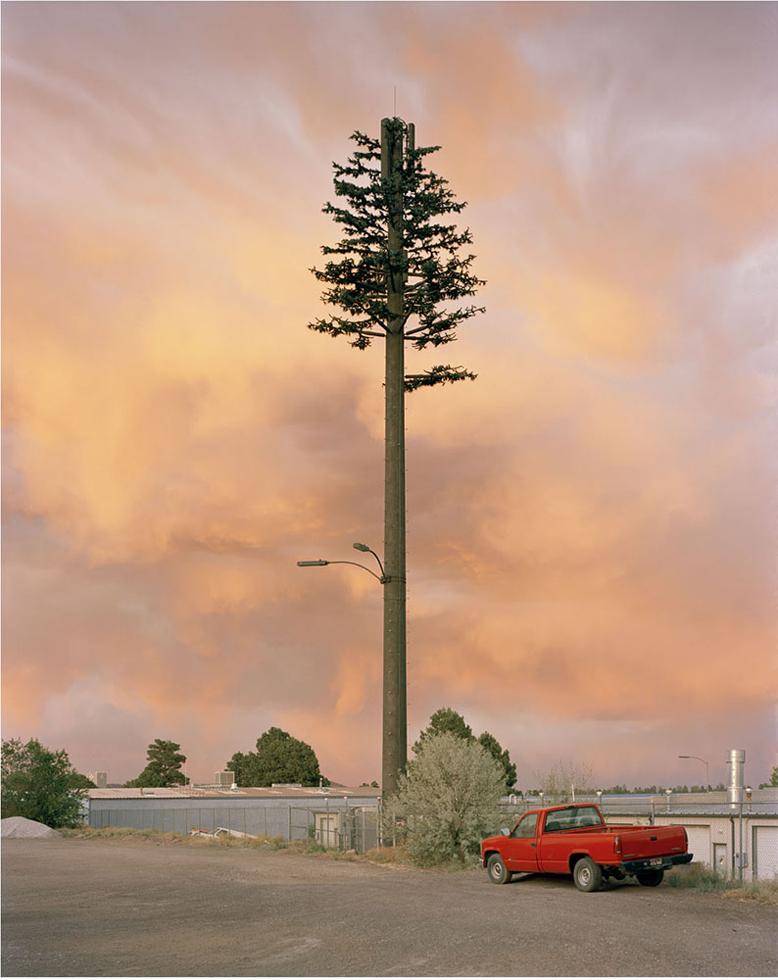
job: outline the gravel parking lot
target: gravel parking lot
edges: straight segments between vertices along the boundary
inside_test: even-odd
[[[481,872],[424,872],[276,851],[231,849],[214,846],[159,845],[151,841],[61,839],[3,841],[3,976],[438,975],[545,975],[774,976],[778,968],[775,909],[694,892],[620,884],[590,896],[576,891],[570,879],[527,876],[503,887],[490,886]]]

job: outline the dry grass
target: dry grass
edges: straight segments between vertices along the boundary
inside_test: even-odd
[[[121,841],[147,841],[159,845],[196,846],[213,846],[243,849],[260,849],[326,857],[336,860],[347,861],[361,860],[363,856],[351,851],[342,852],[325,848],[312,839],[291,842],[281,836],[234,837],[226,833],[216,837],[168,832],[152,829],[141,829],[117,827],[93,828],[87,826],[62,831],[63,836],[70,838],[85,839],[97,839]]]
[[[294,842],[290,845],[283,837],[273,837],[239,838],[228,835],[221,835],[217,837],[183,834],[152,829],[142,829],[115,827],[96,828],[81,827],[62,831],[63,836],[71,838],[125,840],[148,840],[158,844],[179,845],[211,845],[231,847],[284,849],[293,848],[299,842]],[[301,842],[304,849],[308,842]]]
[[[241,838],[224,834],[217,837],[165,832],[159,830],[116,827],[95,828],[80,827],[61,831],[63,836],[71,838],[137,841],[147,841],[157,845],[192,846],[215,846],[235,848],[265,849],[317,856],[340,861],[360,861],[403,869],[447,871],[460,871],[480,865],[476,859],[465,864],[455,860],[423,866],[413,860],[406,848],[401,845],[374,848],[363,854],[352,851],[341,851],[325,848],[312,839],[291,842],[282,837],[268,837],[264,836]]]
[[[741,882],[700,864],[693,864],[675,868],[665,876],[665,882],[669,887],[692,889],[703,892],[716,892],[726,898],[744,901],[753,901],[767,905],[778,905],[778,880],[767,881]]]
[[[747,882],[736,888],[726,890],[722,893],[724,897],[744,901],[754,901],[760,904],[774,906],[778,906],[778,878],[770,881],[766,880],[761,881]]]

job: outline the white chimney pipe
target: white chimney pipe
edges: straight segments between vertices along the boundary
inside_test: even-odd
[[[741,804],[744,799],[744,790],[745,784],[744,780],[745,750],[734,749],[729,752],[730,779],[728,790],[728,802],[733,806]]]

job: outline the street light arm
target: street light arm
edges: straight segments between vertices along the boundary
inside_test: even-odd
[[[381,574],[381,580],[385,579],[385,573],[383,565],[379,557],[376,552],[369,548],[370,553],[372,554],[376,561],[379,567]]]
[[[328,564],[346,564],[361,568],[366,571],[375,578],[382,584],[384,584],[383,569],[379,560],[379,566],[381,567],[382,575],[378,576],[368,567],[356,562],[344,560],[338,560],[334,561],[329,561]]]
[[[356,562],[344,560],[329,560],[320,559],[311,561],[298,561],[297,564],[300,567],[320,567],[337,564],[346,564],[361,568],[373,577],[377,579],[383,585],[385,581],[383,574],[383,568],[379,559],[379,565],[381,568],[382,574],[380,577],[368,567]]]
[[[678,759],[691,759],[702,762],[705,766],[706,770],[706,785],[710,786],[709,768],[709,764],[708,760],[702,758],[694,755],[689,755],[685,754],[683,755],[678,755]]]

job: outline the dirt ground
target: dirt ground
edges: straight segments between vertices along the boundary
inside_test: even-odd
[[[320,976],[341,975],[774,976],[778,970],[778,923],[775,909],[690,891],[621,884],[591,895],[577,892],[570,879],[525,876],[504,887],[491,886],[480,871],[426,872],[275,851],[159,845],[150,840],[4,840],[2,850],[3,976]]]

